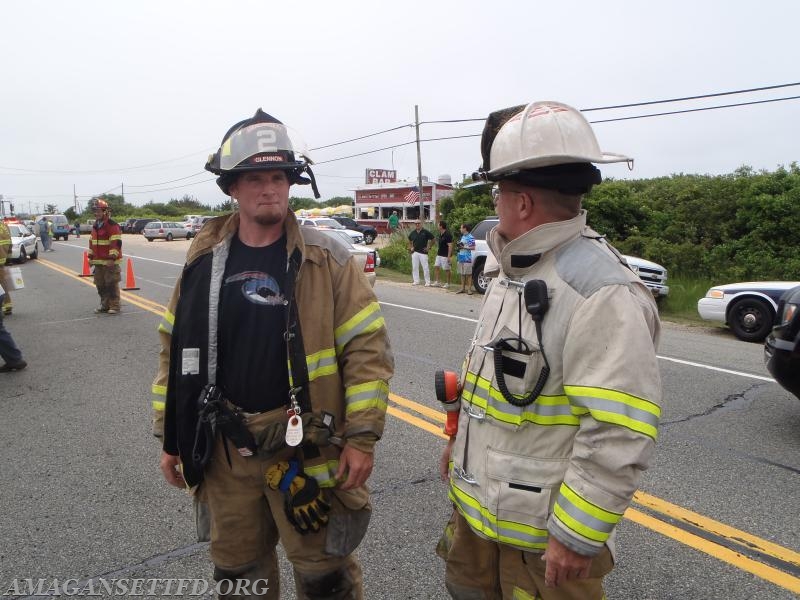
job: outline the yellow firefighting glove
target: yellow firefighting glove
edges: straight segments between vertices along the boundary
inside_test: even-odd
[[[312,532],[317,532],[328,523],[328,513],[331,507],[324,498],[316,479],[306,476],[302,471],[297,460],[293,459],[289,461],[281,461],[269,467],[265,475],[265,481],[272,490],[281,491],[284,496],[284,508],[288,520],[300,534],[306,534]]]

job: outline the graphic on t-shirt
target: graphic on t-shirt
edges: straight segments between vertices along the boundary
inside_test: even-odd
[[[225,281],[225,285],[239,281],[243,281],[241,289],[244,296],[252,303],[264,305],[281,305],[285,304],[285,299],[276,280],[268,274],[260,271],[248,271],[228,277]]]

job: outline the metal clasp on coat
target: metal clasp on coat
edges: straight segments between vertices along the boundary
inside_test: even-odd
[[[467,473],[462,467],[458,466],[453,466],[453,474],[460,479],[469,484],[477,486],[479,485],[476,479],[472,475]]]
[[[469,417],[479,420],[483,420],[486,414],[486,410],[473,404],[467,404],[464,408]]]
[[[501,279],[498,283],[503,286],[510,288],[516,288],[519,294],[523,292],[525,286],[525,282],[518,281],[510,279]]]

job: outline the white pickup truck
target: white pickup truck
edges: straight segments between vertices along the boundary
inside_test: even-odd
[[[476,291],[482,294],[486,292],[490,279],[483,275],[485,260],[489,253],[489,249],[486,240],[486,235],[498,222],[498,217],[489,217],[476,225],[471,232],[476,241],[476,248],[473,252],[473,284]],[[667,278],[667,270],[662,266],[651,261],[632,256],[625,255],[624,257],[629,266],[640,278],[651,291],[657,300],[666,297],[669,293],[669,288],[666,284]]]

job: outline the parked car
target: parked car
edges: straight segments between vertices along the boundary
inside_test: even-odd
[[[490,252],[486,238],[488,232],[498,224],[498,216],[487,218],[476,225],[471,232],[475,239],[476,247],[473,253],[473,272],[472,276],[474,289],[483,295],[486,291],[490,279],[484,275],[484,267],[486,258]],[[654,297],[658,300],[667,296],[669,292],[669,288],[666,284],[668,272],[666,268],[654,262],[632,256],[624,255],[627,264],[650,290]],[[459,238],[458,234],[454,234],[455,242]]]
[[[132,233],[132,228],[137,220],[136,218],[130,218],[125,221],[120,223],[119,223],[121,231],[124,233]]]
[[[184,227],[189,230],[192,231],[192,235],[195,236],[200,231],[204,224],[216,216],[193,216],[184,223]]]
[[[189,239],[192,233],[183,227],[181,223],[169,221],[151,221],[145,225],[142,233],[150,243],[156,239],[162,239],[166,241],[171,241],[174,239]]]
[[[800,399],[800,286],[787,290],[778,301],[777,313],[778,317],[772,331],[767,338],[764,350],[767,369],[780,385]]]
[[[54,240],[58,240],[60,238],[67,242],[70,233],[71,225],[64,214],[45,214],[37,216],[35,220],[38,227],[38,223],[42,218],[49,219],[53,224],[53,234],[52,236]]]
[[[159,220],[154,218],[142,218],[134,220],[134,222],[126,232],[134,234],[141,234],[147,224]]]
[[[767,281],[734,283],[712,287],[697,303],[697,309],[701,318],[724,323],[730,327],[736,337],[744,341],[762,342],[773,327],[777,311],[778,303],[783,293],[794,287],[799,286],[800,282]]]
[[[359,223],[350,217],[338,216],[332,216],[331,218],[335,220],[344,227],[351,230],[359,232],[364,236],[364,244],[371,245],[377,236],[377,230],[372,226],[359,224]]]
[[[8,258],[12,261],[20,263],[24,263],[29,258],[34,259],[38,259],[38,244],[37,237],[26,227],[21,223],[8,223],[8,227],[11,235],[11,250]]]
[[[320,232],[333,238],[347,247],[353,257],[363,268],[365,274],[371,286],[375,286],[376,276],[375,269],[377,265],[377,252],[363,245],[352,243],[351,238],[346,232],[340,230],[317,228]]]
[[[301,226],[308,226],[326,229],[342,230],[348,233],[352,239],[352,242],[356,244],[360,244],[364,243],[364,237],[362,233],[348,229],[332,218],[324,217],[325,218],[302,217],[298,217],[298,221]]]

